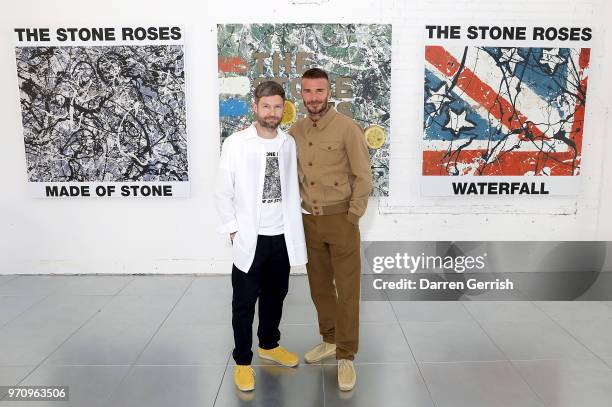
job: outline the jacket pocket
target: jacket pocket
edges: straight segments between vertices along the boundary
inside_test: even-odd
[[[318,146],[319,150],[317,154],[317,159],[320,163],[330,165],[335,165],[341,163],[345,158],[345,154],[343,146],[341,142],[329,141],[331,142],[323,142]]]
[[[348,175],[344,173],[337,173],[339,174],[327,176],[322,179],[322,183],[325,187],[324,190],[325,202],[330,203],[344,201],[350,198],[351,192],[351,188]]]

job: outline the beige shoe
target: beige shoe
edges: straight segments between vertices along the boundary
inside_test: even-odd
[[[306,363],[316,363],[324,359],[335,355],[336,351],[336,345],[325,342],[320,343],[304,354],[304,359]]]
[[[353,389],[355,385],[356,381],[356,372],[352,361],[347,359],[338,359],[338,386],[341,391],[349,391]]]

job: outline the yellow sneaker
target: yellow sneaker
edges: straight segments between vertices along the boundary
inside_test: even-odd
[[[355,385],[356,381],[356,372],[352,361],[347,359],[338,359],[338,386],[341,391],[349,391],[353,389]]]
[[[334,356],[336,352],[336,345],[325,342],[321,342],[321,343],[312,348],[311,350],[305,353],[304,357],[305,363],[316,363],[328,357]]]
[[[242,391],[252,391],[255,387],[255,373],[250,365],[236,365],[234,372],[234,381],[238,389]]]
[[[258,354],[260,358],[270,360],[280,364],[284,366],[290,367],[294,367],[298,365],[299,359],[297,355],[287,350],[281,346],[276,346],[278,347],[268,350],[258,348]]]

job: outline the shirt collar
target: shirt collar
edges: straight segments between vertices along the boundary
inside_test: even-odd
[[[255,139],[259,137],[256,129],[254,121],[247,129],[246,139]],[[280,128],[277,128],[277,137],[282,141],[280,142],[284,142],[286,138],[286,133],[282,130]]]
[[[323,130],[333,119],[337,113],[336,109],[334,107],[330,107],[323,117],[317,121],[313,121],[308,115],[307,117],[308,123],[311,127],[315,127],[314,124],[316,123],[316,127],[321,130]]]

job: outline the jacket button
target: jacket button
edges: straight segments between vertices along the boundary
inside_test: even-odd
[[[327,146],[329,147],[326,149],[331,150],[331,146]]]
[[[313,204],[316,204],[317,202],[317,200],[313,200]],[[315,207],[315,209],[316,209],[316,208]]]
[[[316,206],[313,208],[316,210],[318,210],[318,207]]]
[[[314,182],[310,182],[310,185],[313,186],[316,184]]]
[[[311,146],[314,144],[311,142],[309,142],[308,145]]]
[[[317,125],[316,123],[315,123],[313,123],[313,127],[315,127],[316,129]]]
[[[310,162],[309,161],[308,166],[312,166],[312,162]]]
[[[338,182],[334,182],[334,185],[337,186],[339,185]]]

